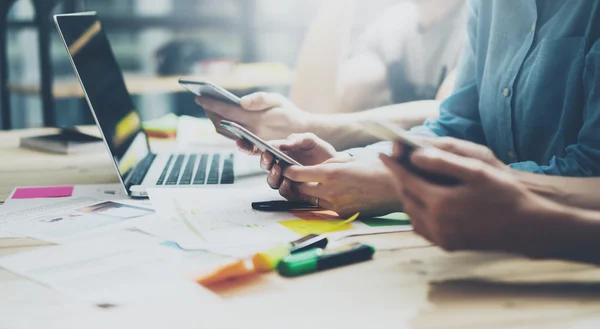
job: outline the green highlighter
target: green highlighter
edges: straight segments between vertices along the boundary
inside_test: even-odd
[[[353,243],[337,248],[325,249],[317,248],[284,257],[278,264],[277,269],[280,275],[288,277],[293,277],[343,266],[368,260],[372,258],[376,248],[366,244],[357,243]]]

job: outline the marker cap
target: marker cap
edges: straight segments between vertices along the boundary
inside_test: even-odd
[[[291,245],[289,243],[288,245],[278,246],[270,249],[264,252],[254,255],[252,259],[253,264],[256,270],[260,272],[267,272],[271,271],[276,268],[281,259],[290,254]]]
[[[319,257],[323,249],[317,248],[311,250],[296,254],[291,255],[286,257],[279,263],[277,268],[279,273],[284,276],[290,277],[297,276],[314,272],[318,270],[318,261]]]

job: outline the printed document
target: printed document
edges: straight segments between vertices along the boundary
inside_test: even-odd
[[[117,233],[59,246],[52,246],[26,253],[0,259],[0,267],[82,300],[96,304],[114,304],[118,305],[167,299],[179,300],[198,297],[213,302],[217,297],[190,279],[205,269],[220,266],[230,260],[208,253],[191,253],[160,245],[161,240],[135,232],[122,231]]]
[[[131,220],[153,215],[154,211],[150,209],[115,202],[83,197],[42,205],[27,209],[3,212],[0,217],[0,231],[33,238],[55,243],[62,243],[82,234],[88,234],[92,231],[126,223]]]

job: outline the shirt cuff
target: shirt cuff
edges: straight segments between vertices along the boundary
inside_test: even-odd
[[[509,164],[509,167],[516,170],[524,172],[528,172],[533,173],[540,174],[544,175],[545,173],[538,164],[532,161],[525,161],[527,162],[522,162]]]

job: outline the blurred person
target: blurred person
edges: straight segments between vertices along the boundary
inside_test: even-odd
[[[515,176],[530,177],[526,172],[558,176],[600,176],[600,40],[600,2],[571,0],[512,0],[480,1],[474,0],[470,2],[469,39],[460,69],[455,93],[441,105],[441,118],[412,130],[416,134],[435,137],[448,136],[470,141],[487,146],[499,160],[494,164]],[[269,170],[268,183],[273,188],[279,188],[281,194],[290,199],[303,199],[346,214],[353,212],[381,212],[387,208],[400,209],[384,191],[393,184],[373,154],[383,149],[371,147],[338,154],[332,146],[315,136],[303,136],[300,143],[297,136],[280,145],[283,149],[297,156],[300,163],[309,158],[308,153],[328,151],[320,165],[307,161],[308,166],[283,169],[273,162],[270,154],[262,154],[263,169]],[[538,190],[560,190],[564,188],[561,180],[535,178]],[[358,186],[363,194],[353,193]],[[359,162],[369,160],[368,166]]]
[[[433,142],[438,148],[421,149],[411,153],[409,160],[413,166],[425,172],[453,178],[460,183],[453,185],[438,185],[416,174],[399,161],[405,151],[401,144],[396,144],[393,156],[381,155],[381,159],[394,175],[396,195],[404,210],[410,216],[415,232],[445,249],[451,251],[461,250],[500,251],[515,253],[534,258],[555,258],[600,264],[600,257],[596,251],[600,245],[600,178],[574,178],[543,176],[528,173],[521,176],[512,175],[493,154],[489,149],[468,142],[447,138]],[[562,188],[551,190],[538,188],[540,180],[553,180]]]
[[[291,89],[291,101],[280,95],[260,93],[242,98],[242,107],[231,106],[202,96],[196,100],[206,111],[207,115],[221,132],[219,121],[223,119],[238,122],[262,138],[270,140],[284,138],[293,133],[308,132],[315,133],[339,149],[364,146],[377,141],[369,134],[364,132],[358,122],[367,118],[377,117],[394,122],[407,129],[421,124],[428,118],[437,117],[439,109],[439,100],[445,98],[452,87],[455,76],[452,72],[456,65],[465,37],[464,32],[466,16],[464,9],[464,0],[425,0],[401,1],[388,9],[363,35],[357,52],[346,60],[356,8],[356,0],[325,0],[311,26],[301,51],[297,66],[297,78]]]

